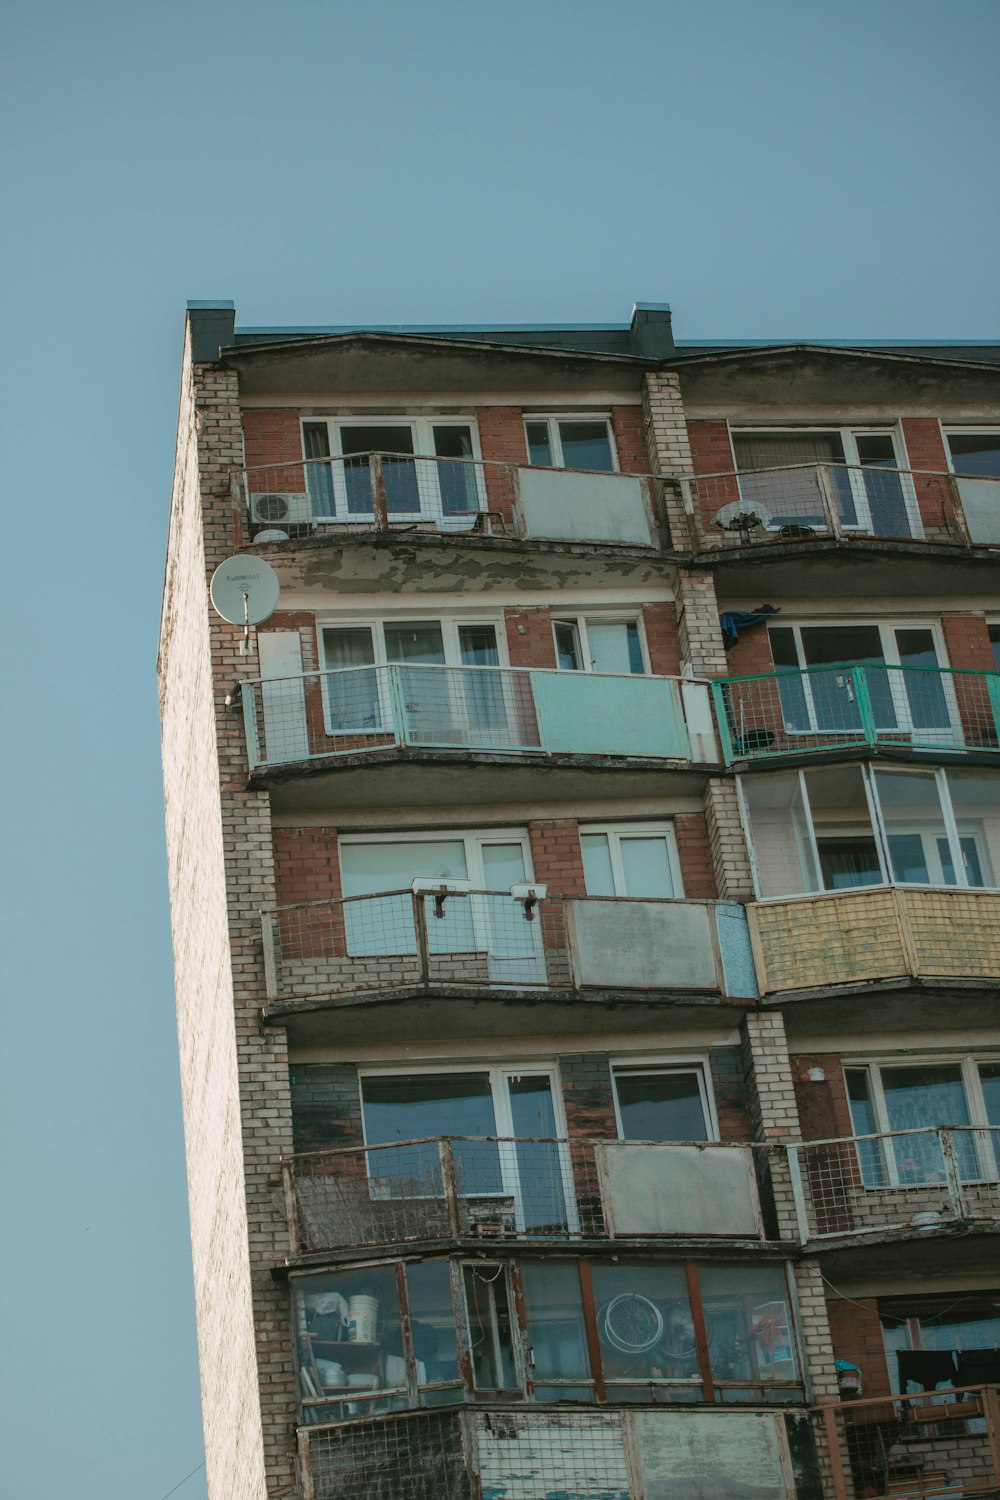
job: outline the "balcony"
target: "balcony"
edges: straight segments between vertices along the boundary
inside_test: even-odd
[[[833,538],[837,540],[926,541],[966,546],[1000,546],[1000,480],[985,478],[967,479],[953,474],[834,464],[807,464],[741,472],[726,472],[683,479],[684,504],[692,525],[692,544],[697,550],[762,548]]]
[[[890,886],[759,903],[746,908],[761,992],[764,997],[886,980],[960,980],[996,983],[1000,977],[1000,893],[950,888],[929,889]]]
[[[484,536],[655,549],[669,544],[662,501],[663,481],[652,476],[521,466],[491,462],[388,453],[368,453],[247,469],[234,478],[236,496],[249,542],[256,544],[321,537],[343,539],[355,534],[418,532]]]
[[[843,665],[722,679],[711,684],[722,751],[725,764],[772,762],[819,752],[862,748],[994,756],[1000,751],[1000,673],[929,667]]]
[[[900,1131],[859,1137],[813,1141],[788,1147],[799,1234],[803,1243],[849,1241],[857,1237],[908,1234],[930,1235],[943,1229],[979,1226],[1000,1229],[1000,1193],[997,1174],[1000,1163],[1000,1131],[971,1126]]]
[[[771,1183],[786,1179],[781,1147],[761,1144],[677,1143],[541,1138],[536,1139],[447,1137],[308,1153],[286,1158],[282,1164],[291,1241],[296,1254],[308,1255],[365,1249],[468,1242],[482,1246],[524,1243],[692,1240],[762,1241],[775,1235]]]
[[[424,994],[466,996],[547,992],[570,998],[581,993],[636,996],[640,999],[692,993],[753,1000],[757,992],[744,908],[734,903],[612,898],[557,898],[530,884],[503,891],[476,891],[457,888],[456,882],[429,890],[419,881],[418,888],[273,908],[262,912],[268,1016],[274,1019],[335,1003]]]
[[[676,763],[716,759],[706,685],[659,677],[494,667],[391,664],[244,681],[240,686],[250,773],[313,763],[332,767],[347,760],[391,758],[401,750],[497,755],[549,762],[566,757],[613,757]]]

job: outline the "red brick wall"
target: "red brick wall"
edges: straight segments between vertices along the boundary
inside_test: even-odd
[[[834,1356],[861,1367],[864,1397],[876,1397],[890,1394],[890,1387],[881,1326],[876,1299],[870,1298],[849,1300],[828,1300],[828,1313]]]
[[[774,668],[766,623],[754,626],[740,634],[735,645],[726,654],[728,676],[738,676],[772,672]]]
[[[667,600],[643,606],[643,622],[651,672],[655,675],[670,676],[681,675],[681,655],[675,605]]]
[[[802,1134],[805,1141],[847,1137],[853,1133],[843,1068],[838,1054],[798,1054],[790,1058]],[[821,1068],[825,1074],[825,1081],[812,1081],[807,1077],[809,1068]]]
[[[550,611],[543,607],[504,611],[510,666],[541,668],[555,668],[556,660]]]
[[[711,849],[706,819],[702,813],[677,814],[674,822],[685,895],[691,899],[715,899],[718,895],[711,854]]]
[[[725,1142],[742,1143],[749,1141],[752,1135],[740,1049],[736,1047],[713,1047],[709,1054],[709,1068],[719,1130],[720,1139]]]
[[[938,476],[947,475],[949,466],[938,420],[922,418],[903,418],[901,423],[907,454],[908,465],[913,470],[926,472],[915,474],[914,481],[921,518],[926,532],[931,535],[961,537],[964,529],[956,513],[955,495],[949,480]]]
[[[561,896],[584,896],[586,892],[582,858],[576,821],[571,820],[548,820],[529,823],[529,833],[533,868],[535,879],[548,885],[551,894]]]
[[[990,671],[995,670],[992,648],[987,623],[983,616],[970,613],[945,613],[941,618],[949,665],[955,668],[979,671]]]
[[[300,421],[298,411],[286,409],[265,410],[252,409],[242,412],[242,421],[247,467],[254,467],[258,465],[294,463],[303,457]]]
[[[342,893],[337,832],[329,827],[279,827],[273,829],[276,896],[278,905],[323,900],[338,900]]]
[[[721,476],[703,480],[697,487],[696,523],[700,515],[701,532],[706,544],[719,545],[723,535],[713,527],[713,519],[723,505],[739,500],[738,484],[732,476],[735,467],[727,422],[718,420],[696,419],[687,422],[693,470],[696,475]]]
[[[490,466],[494,464],[525,466],[528,461],[522,410],[516,407],[479,407],[476,412],[486,483],[487,509],[499,513],[508,526],[514,525],[514,487],[509,469]]]
[[[620,471],[624,473],[645,474],[651,473],[652,467],[646,446],[643,413],[640,405],[624,405],[611,407],[611,423]]]

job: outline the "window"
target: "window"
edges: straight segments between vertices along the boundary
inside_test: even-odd
[[[532,417],[524,422],[530,465],[538,466],[612,472],[617,468],[609,424],[606,418],[562,417]]]
[[[775,671],[796,674],[779,678],[778,691],[787,732],[862,733],[863,721],[854,678],[845,668],[862,667],[875,726],[881,730],[921,731],[921,742],[927,738],[926,731],[940,730],[942,744],[949,740],[956,717],[947,674],[938,670],[943,664],[935,630],[926,625],[853,624],[769,626],[768,631]],[[900,668],[930,669],[904,673]]]
[[[775,897],[887,883],[976,888],[996,887],[1000,855],[1000,782],[994,772],[961,769],[915,770],[874,769],[855,765],[836,765],[743,778],[739,782],[758,896]]]
[[[587,894],[591,896],[666,899],[683,896],[683,887],[674,832],[671,827],[640,823],[607,827],[580,827],[579,832]]]
[[[647,670],[640,627],[637,619],[617,620],[598,616],[586,617],[555,618],[553,625],[558,669],[562,670],[607,673],[618,675],[643,675]]]
[[[485,834],[395,835],[343,838],[340,843],[342,890],[347,900],[344,904],[347,950],[350,955],[407,954],[418,951],[411,887],[417,879],[467,883],[468,895],[461,889],[449,894],[440,907],[433,894],[423,898],[429,954],[467,954],[466,976],[473,983],[478,965],[485,965],[483,979],[495,984],[526,985],[539,982],[545,974],[538,921],[526,921],[524,907],[509,894],[511,887],[532,880],[527,831],[517,830]]]
[[[354,418],[348,421],[328,420],[303,422],[303,449],[305,458],[314,461],[307,466],[307,483],[313,520],[348,522],[373,515],[373,501],[368,454],[382,453],[387,517],[391,523],[431,519],[445,529],[468,529],[483,506],[476,428],[472,422],[430,418],[387,420],[383,418]]]
[[[1000,622],[992,622],[988,624],[988,631],[994,660],[995,670],[1000,671]]]
[[[504,1224],[506,1214],[520,1233],[565,1234],[575,1227],[571,1217],[572,1191],[567,1191],[565,1150],[556,1141],[566,1135],[552,1071],[534,1068],[523,1071],[494,1067],[450,1072],[426,1071],[363,1075],[361,1080],[363,1117],[370,1179],[386,1184],[386,1196],[441,1195],[440,1160],[436,1146],[399,1144],[452,1136],[458,1191],[474,1223]]]
[[[387,675],[377,669],[390,663],[402,667],[403,708],[410,737],[420,743],[477,745],[502,747],[524,740],[519,679],[506,673],[473,670],[457,673],[424,670],[447,667],[495,669],[506,661],[504,635],[498,620],[418,619],[320,625],[326,728],[330,735],[386,732],[393,728],[393,709]]]
[[[903,1393],[996,1382],[1000,1379],[1000,1318],[995,1300],[975,1292],[960,1296],[951,1296],[938,1305],[928,1299],[879,1303],[888,1370],[892,1391]],[[909,1351],[930,1352],[952,1356],[952,1361],[908,1359]],[[972,1417],[968,1430],[985,1430],[980,1419]],[[960,1409],[953,1414],[961,1420]]]
[[[976,478],[1000,478],[1000,430],[984,431],[953,430],[945,434],[952,469],[955,474]]]
[[[956,1128],[955,1151],[960,1176],[966,1181],[996,1179],[1000,1128],[1000,1063],[966,1058],[948,1062],[873,1063],[845,1069],[853,1130],[859,1136],[890,1135],[888,1142],[863,1142],[860,1159],[865,1186],[910,1186],[947,1181],[947,1172],[937,1132],[921,1128],[929,1124]]]
[[[945,435],[952,470],[957,477],[956,483],[970,538],[974,543],[995,544],[1000,542],[1000,430],[965,430],[949,430]]]
[[[622,1065],[613,1068],[616,1109],[620,1139],[639,1141],[704,1141],[717,1138],[711,1107],[711,1094],[703,1066]]]
[[[820,483],[820,473],[826,477],[841,526],[887,537],[920,537],[922,533],[915,494],[909,474],[901,472],[900,445],[893,431],[780,429],[732,432],[733,449],[744,506],[757,505],[763,510],[771,529],[800,528],[825,531],[828,524]]]

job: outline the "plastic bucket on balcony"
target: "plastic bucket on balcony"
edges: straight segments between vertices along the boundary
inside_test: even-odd
[[[342,1387],[346,1384],[344,1367],[336,1362],[317,1358],[315,1362],[322,1385],[326,1388]]]
[[[354,1341],[371,1343],[376,1342],[379,1300],[375,1297],[361,1294],[350,1297],[348,1308],[348,1339]]]

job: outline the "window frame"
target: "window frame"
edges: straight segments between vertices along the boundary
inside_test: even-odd
[[[609,1061],[612,1080],[612,1090],[618,1139],[624,1142],[636,1138],[628,1137],[624,1134],[618,1090],[618,1073],[637,1075],[696,1075],[706,1131],[705,1141],[718,1143],[721,1139],[711,1077],[710,1059],[708,1054],[696,1054],[689,1057],[657,1057],[646,1059],[612,1057]]]
[[[594,411],[548,411],[544,412],[522,411],[525,448],[528,467],[547,468],[567,470],[568,466],[564,463],[562,441],[559,424],[563,422],[605,422],[612,465],[611,470],[569,470],[570,472],[593,473],[621,473],[611,413],[606,410]],[[530,458],[530,444],[527,430],[528,424],[545,422],[548,428],[550,453],[554,461],[551,465],[534,465]]]
[[[839,520],[842,531],[875,534],[863,471],[867,466],[861,462],[857,439],[869,437],[889,437],[897,461],[895,470],[899,475],[904,507],[910,527],[912,540],[924,540],[924,530],[902,424],[897,421],[867,426],[859,424],[845,426],[839,423],[779,424],[761,426],[727,423],[734,475],[749,474],[768,470],[741,470],[737,461],[735,439],[742,436],[793,434],[806,437],[811,434],[834,433],[839,437],[844,455],[842,463],[827,460],[826,467],[846,468],[857,519],[854,524]],[[780,533],[784,522],[773,520],[768,530]],[[774,469],[800,466],[775,464]],[[816,467],[824,467],[823,461],[817,461]]]
[[[979,1069],[983,1065],[1000,1065],[1000,1054],[971,1052],[948,1056],[938,1054],[897,1056],[882,1054],[855,1059],[849,1056],[841,1058],[841,1070],[850,1114],[850,1094],[847,1076],[848,1072],[864,1072],[867,1080],[868,1096],[875,1122],[875,1134],[880,1137],[897,1135],[890,1123],[882,1075],[883,1068],[958,1068],[969,1119],[968,1129],[983,1133],[973,1137],[973,1147],[980,1172],[974,1177],[962,1178],[962,1186],[989,1185],[1000,1179],[1000,1148],[993,1144],[994,1172],[983,1177],[984,1154],[1000,1132],[1000,1127],[988,1120]],[[866,1191],[898,1190],[909,1185],[899,1180],[898,1167],[894,1150],[881,1150],[881,1156],[886,1178],[885,1184],[864,1183]],[[939,1121],[926,1126],[927,1133],[933,1133]],[[851,1119],[852,1131],[856,1134],[852,1115]]]
[[[968,475],[956,470],[949,440],[953,436],[980,436],[995,437],[1000,447],[1000,426],[988,422],[969,424],[961,424],[940,421],[939,425],[948,466],[948,472],[958,478],[990,478],[994,476],[984,476]]]
[[[625,823],[606,822],[595,824],[577,824],[577,835],[580,842],[586,835],[601,835],[607,837],[612,876],[615,889],[612,897],[600,897],[586,891],[587,899],[648,900],[686,900],[675,826],[672,822],[645,823],[637,821]],[[662,837],[666,843],[669,868],[674,891],[670,897],[629,897],[625,890],[625,874],[621,859],[620,846],[622,837]]]
[[[363,524],[368,517],[367,512],[350,512],[343,466],[344,455],[342,427],[410,427],[413,446],[412,456],[416,463],[416,481],[420,507],[414,512],[390,513],[388,523],[403,526],[430,521],[437,523],[450,519],[443,506],[435,463],[459,462],[439,457],[435,452],[434,427],[460,427],[469,430],[472,452],[468,462],[472,469],[477,511],[456,512],[451,519],[457,520],[469,516],[468,529],[474,524],[474,515],[488,509],[477,415],[393,414],[363,412],[332,415],[300,416],[300,440],[304,462],[317,462],[306,458],[305,426],[326,426],[335,514],[328,516],[311,516],[313,522],[328,525]]]
[[[556,664],[555,670],[562,672],[578,671],[582,674],[616,676],[647,677],[652,675],[648,647],[646,640],[644,614],[640,605],[634,611],[611,609],[604,612],[599,608],[574,613],[568,612],[551,613],[550,621]],[[642,672],[625,674],[600,672],[593,667],[588,630],[588,622],[594,624],[619,624],[636,626],[639,649],[643,665]],[[559,650],[557,632],[558,625],[571,625],[577,630],[582,664],[579,668],[564,668],[559,665]]]

